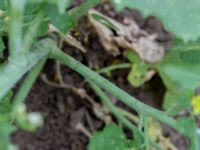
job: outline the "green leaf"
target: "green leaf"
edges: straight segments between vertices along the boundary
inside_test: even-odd
[[[41,4],[43,4],[43,2],[46,6],[46,4],[50,4],[57,5],[57,7],[59,11],[60,15],[61,14],[65,13],[65,9],[71,5],[72,1],[73,0],[29,0],[28,3],[33,4],[38,4],[36,5]]]
[[[70,12],[70,15],[73,19],[78,20],[81,16],[85,15],[88,11],[90,9],[102,1],[100,0],[87,0],[85,3],[81,4],[81,5]]]
[[[187,137],[192,137],[194,132],[194,130],[196,127],[195,123],[192,117],[182,118],[184,117],[180,118],[177,120],[178,126],[178,128],[177,126],[179,132],[183,134],[189,136]]]
[[[118,11],[126,7],[137,9],[141,11],[145,16],[149,16],[152,15],[158,17],[164,24],[167,30],[171,31],[173,33],[178,37],[182,39],[186,42],[190,40],[197,40],[200,36],[200,24],[199,26],[200,18],[199,16],[200,12],[200,0],[189,0],[191,1],[185,0],[172,0],[174,1],[168,0],[117,0],[112,0],[114,4],[114,5]]]
[[[6,96],[1,100],[0,101],[0,149],[3,150],[7,150],[10,145],[11,145],[11,141],[10,138],[11,134],[15,131],[15,127],[10,123],[10,119],[12,110],[12,106],[11,99],[13,94],[11,90],[10,92],[8,92]]]
[[[142,61],[138,55],[131,50],[127,50],[125,54],[128,60],[132,63],[133,63],[130,73],[128,75],[128,80],[131,85],[135,87],[138,87],[142,85],[146,80],[146,76],[148,72],[148,66]]]
[[[88,150],[129,150],[128,146],[129,147],[130,145],[128,144],[130,144],[126,138],[122,130],[122,129],[115,125],[111,124],[109,125],[108,125],[102,130],[104,131],[97,132],[94,134],[90,140],[88,147]]]
[[[57,0],[57,2],[56,0],[59,11],[61,14],[65,13],[66,8],[70,6],[72,1],[73,0]]]
[[[127,50],[125,53],[125,55],[130,62],[134,64],[136,63],[137,64],[141,63],[142,61],[138,55],[134,52],[132,51],[134,50]]]
[[[73,18],[68,15],[67,13],[65,14],[61,14],[59,13],[57,8],[55,6],[51,5],[47,5],[46,7],[45,5],[45,9],[48,16],[52,24],[60,30],[61,32],[66,33],[67,31],[75,26],[75,22]]]
[[[180,112],[186,108],[188,108],[190,105],[190,101],[193,93],[184,93],[184,91],[181,92],[183,93],[179,93],[172,91],[168,91],[165,93],[164,100],[165,100],[163,104],[163,107],[168,110],[166,110],[168,115],[173,116],[177,114],[179,112]]]
[[[200,71],[200,64],[195,61],[191,60],[191,56],[184,56],[184,60],[183,57],[183,53],[185,53],[185,49],[187,49],[187,47],[186,46],[183,50],[178,48],[170,51],[170,52],[164,60],[158,64],[157,64],[156,68],[164,83],[168,91],[165,96],[165,100],[164,105],[165,109],[169,109],[175,105],[179,104],[183,106],[186,106],[185,104],[189,104],[187,103],[192,99],[192,95],[195,89],[200,86],[200,75],[199,77]],[[190,50],[187,51],[192,55],[196,54],[194,53],[195,54],[190,53]],[[192,45],[188,45],[189,48]]]
[[[159,66],[162,66],[160,67],[159,68],[159,72],[161,76],[164,80],[165,83],[169,89],[180,91],[182,89],[188,90],[193,91],[198,87],[200,86],[200,75],[199,77],[200,70],[200,66],[183,66],[182,64],[176,63],[165,63]],[[181,89],[179,89],[180,87]]]
[[[45,5],[45,10],[52,24],[56,27],[62,32],[65,33],[71,29],[71,28],[75,27],[77,20],[82,16],[86,14],[89,9],[93,7],[101,1],[99,0],[87,0],[86,2],[82,4],[78,7],[71,11],[70,12],[61,14],[58,9],[53,5]]]
[[[5,6],[6,0],[0,0],[0,8],[1,10],[5,9]]]
[[[200,50],[198,50],[192,49],[194,50],[191,50],[187,51],[189,50],[181,52],[180,53],[180,58],[183,62],[187,62],[193,64],[195,64],[200,63],[200,58],[199,60],[200,54]]]
[[[143,63],[139,63],[141,64],[134,64],[133,63],[132,68],[130,72],[128,75],[128,79],[129,83],[131,83],[134,87],[138,87],[142,85],[146,80],[146,75],[148,70],[147,66]]]
[[[3,16],[4,15],[3,10],[1,10],[1,8],[0,8],[0,35],[2,34],[2,31],[4,31],[4,28],[3,28],[4,27],[4,16]],[[0,4],[0,7],[1,7],[1,4]],[[1,2],[0,2],[1,3]]]
[[[11,100],[13,94],[11,90],[9,93],[8,91],[8,94],[1,100],[0,101],[0,121],[5,120],[9,120],[11,113],[12,109],[12,105]]]
[[[28,30],[30,26],[34,26],[34,20],[37,16],[40,12],[41,14],[42,9],[43,9],[42,5],[28,4],[27,4],[25,13],[24,18],[24,30],[23,28],[24,34],[28,32],[26,31]],[[45,36],[43,35],[48,31],[48,27],[49,21],[47,19],[43,19],[45,20],[41,21],[40,26],[37,31],[35,38],[37,38],[41,36]]]
[[[191,139],[189,140],[191,140],[189,149],[192,150],[199,150],[200,148],[200,140],[199,142],[200,136],[200,130],[198,127],[197,129],[196,123],[193,117],[189,117],[185,118],[179,118],[177,121],[178,124],[177,129],[181,134],[185,135]]]

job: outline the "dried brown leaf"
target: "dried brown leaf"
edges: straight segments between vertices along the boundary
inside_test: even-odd
[[[159,44],[155,39],[156,39],[156,35],[151,35],[149,34],[145,31],[139,28],[139,27],[135,21],[127,18],[123,21],[127,24],[125,25],[111,18],[104,15],[93,9],[89,11],[89,21],[97,33],[100,39],[100,41],[104,47],[107,51],[114,55],[116,55],[120,54],[120,50],[121,48],[126,49],[131,49],[135,51],[140,57],[143,60],[150,63],[154,63],[159,61],[163,58],[164,54],[164,47]],[[109,28],[92,17],[92,13],[100,16],[104,18],[113,24],[117,29],[114,33],[110,28]]]

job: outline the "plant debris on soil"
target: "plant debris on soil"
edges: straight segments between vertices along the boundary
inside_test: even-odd
[[[61,75],[65,84],[70,87],[59,86],[56,62],[49,60],[35,84],[32,89],[26,101],[29,112],[40,112],[44,118],[44,126],[36,132],[30,133],[19,130],[12,136],[13,141],[19,146],[21,150],[86,150],[89,138],[94,132],[102,129],[107,121],[104,120],[94,112],[93,103],[101,106],[99,99],[86,83],[82,77],[70,69],[61,65]],[[87,21],[87,17],[82,17],[79,21],[78,26],[70,33],[86,48],[87,52],[85,53],[74,47],[64,44],[61,47],[64,51],[91,68],[95,70],[101,68],[117,63],[128,62],[125,57],[121,54],[117,56],[114,56],[107,52],[100,41],[98,34],[93,30],[91,28]],[[133,96],[150,105],[159,109],[162,109],[162,102],[165,89],[160,78],[156,75],[148,82],[140,88],[134,88],[127,82],[127,76],[130,70],[128,69],[120,69],[112,72],[112,76],[107,78]],[[120,22],[126,17],[129,17],[135,20],[139,27],[149,34],[157,34],[157,42],[164,46],[166,50],[171,46],[173,37],[170,33],[166,32],[161,23],[155,17],[149,17],[145,19],[143,17],[138,11],[127,9],[120,13],[116,13],[109,3],[106,2],[97,6],[96,9],[102,13]],[[185,150],[189,141],[176,133],[173,129],[163,126],[163,135],[167,138],[169,138],[176,147],[181,150]],[[113,97],[110,98],[119,106],[130,111],[128,107],[118,101]],[[73,89],[84,89],[84,90],[90,98],[85,97]],[[44,75],[50,84],[43,80],[42,76]],[[72,7],[76,6],[79,1],[75,1]],[[94,102],[89,101],[94,99]],[[109,113],[108,116],[112,116]]]

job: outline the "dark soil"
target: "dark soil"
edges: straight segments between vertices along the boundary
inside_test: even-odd
[[[76,126],[79,122],[86,127],[88,131],[92,133],[103,128],[104,122],[96,117],[93,111],[90,103],[76,94],[73,90],[54,87],[48,85],[40,78],[38,78],[29,95],[26,101],[29,112],[40,112],[44,118],[44,126],[35,133],[30,133],[19,130],[13,136],[14,143],[18,144],[21,150],[86,150],[89,138],[86,135],[76,129]],[[100,44],[97,35],[86,25],[84,16],[80,21],[78,26],[74,32],[79,32],[80,36],[76,38],[80,40],[87,49],[87,53],[83,53],[79,50],[73,47],[66,45],[62,46],[64,51],[91,68],[95,69],[108,66],[116,62],[120,63],[123,62],[127,62],[126,58],[122,55],[115,57],[107,53]],[[133,96],[146,103],[161,110],[162,101],[165,89],[160,78],[156,75],[151,81],[139,88],[134,88],[128,83],[126,79],[129,69],[125,69],[118,71],[114,71],[109,79],[110,80]],[[152,17],[144,19],[140,13],[136,11],[127,10],[117,15],[109,5],[105,4],[97,7],[102,12],[120,21],[124,16],[128,16],[134,18],[140,26],[142,28],[146,30],[150,33],[158,33],[159,36],[158,41],[164,44],[168,47],[170,46],[172,39],[172,35],[164,30],[161,23]],[[62,75],[65,83],[77,87],[86,89],[87,93],[99,104],[99,99],[91,90],[82,77],[67,67],[62,66]],[[175,145],[181,150],[186,150],[186,140],[177,135],[171,128],[164,127],[164,134],[172,139]],[[55,61],[49,60],[42,73],[47,75],[48,79],[55,83]],[[126,109],[128,109],[128,107],[117,101],[117,105],[121,106]],[[88,42],[84,41],[85,36],[88,36]]]

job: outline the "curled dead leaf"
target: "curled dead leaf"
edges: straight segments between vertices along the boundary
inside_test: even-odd
[[[107,51],[114,55],[116,55],[120,54],[120,50],[121,48],[126,49],[131,49],[135,51],[140,57],[143,60],[150,63],[155,63],[161,60],[164,56],[164,47],[159,44],[155,39],[156,39],[156,35],[151,35],[149,34],[145,31],[139,28],[139,27],[134,20],[128,19],[126,18],[125,23],[126,21],[126,25],[123,24],[111,18],[104,15],[93,9],[89,11],[89,22],[95,30],[99,37],[102,44]],[[94,14],[100,16],[104,18],[116,27],[116,30],[114,31],[107,26],[92,17]]]

